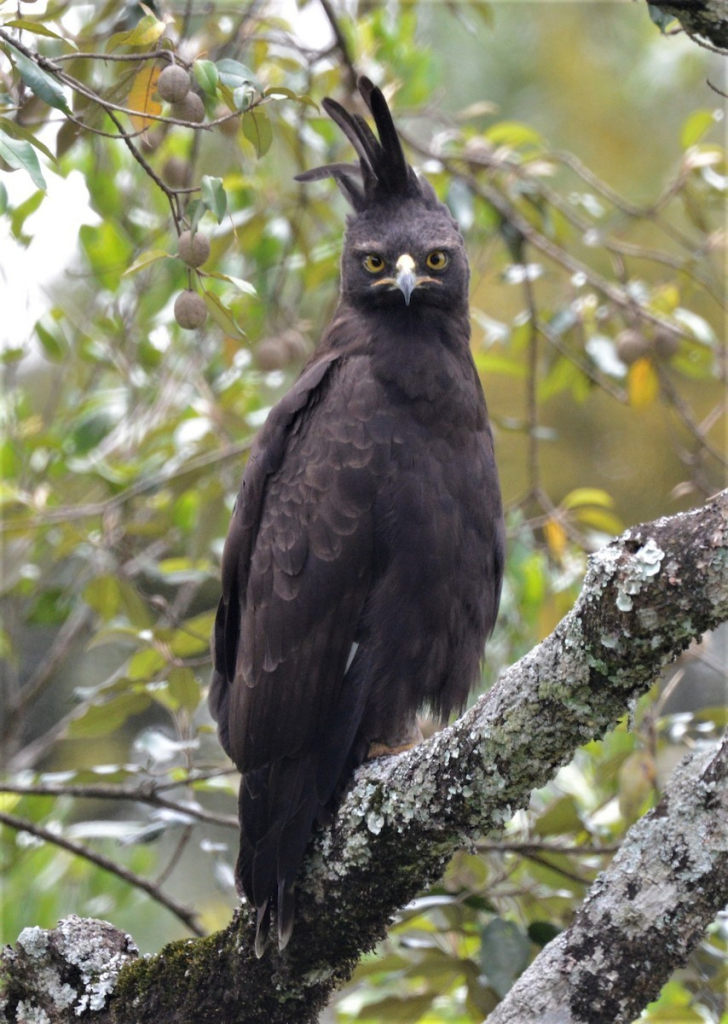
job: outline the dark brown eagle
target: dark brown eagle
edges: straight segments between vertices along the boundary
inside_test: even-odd
[[[405,748],[420,737],[415,713],[425,707],[443,720],[463,705],[475,680],[498,609],[505,552],[500,492],[485,401],[469,347],[468,261],[457,225],[430,185],[407,164],[384,95],[363,77],[357,83],[378,129],[378,140],[364,119],[326,98],[323,106],[356,149],[359,165],[333,164],[300,174],[302,182],[332,176],[353,207],[343,248],[340,304],[318,348],[287,395],[272,410],[247,462],[224,550],[210,701],[223,747],[242,773],[239,800],[241,837],[236,873],[239,888],[258,912],[256,952],[262,954],[273,908],[281,949],[293,930],[294,882],[315,822],[329,821],[355,768],[369,756]]]

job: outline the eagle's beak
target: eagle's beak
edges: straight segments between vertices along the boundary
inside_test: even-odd
[[[409,305],[412,292],[418,284],[415,272],[415,263],[411,256],[405,253],[400,256],[396,263],[396,285],[402,291],[406,304]]]

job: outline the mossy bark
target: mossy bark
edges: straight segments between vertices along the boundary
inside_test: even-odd
[[[690,35],[706,41],[714,47],[728,51],[728,0],[647,0],[647,2],[675,18]]]

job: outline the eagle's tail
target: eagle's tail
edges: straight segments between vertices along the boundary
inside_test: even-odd
[[[279,949],[285,948],[293,929],[294,909],[293,884],[315,821],[323,812],[316,791],[316,764],[313,756],[284,759],[243,775],[239,796],[239,814],[241,826],[240,848],[236,870],[238,888],[256,908],[258,914],[255,948],[257,956],[262,955],[270,927],[271,909],[275,908]]]

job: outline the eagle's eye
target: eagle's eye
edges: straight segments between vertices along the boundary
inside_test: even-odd
[[[426,256],[426,265],[431,270],[439,271],[444,269],[447,265],[449,261],[447,254],[441,250],[434,250]]]
[[[363,264],[366,270],[371,273],[374,274],[381,272],[384,268],[385,262],[381,255],[374,253],[369,253],[364,257]]]

